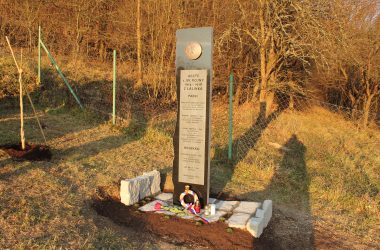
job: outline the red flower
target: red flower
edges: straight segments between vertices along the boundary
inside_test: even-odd
[[[162,204],[158,202],[156,202],[154,206],[154,209],[157,210],[161,210]]]

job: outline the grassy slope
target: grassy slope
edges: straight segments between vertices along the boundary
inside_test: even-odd
[[[113,230],[115,226],[94,214],[89,205],[96,186],[113,184],[121,178],[133,177],[147,170],[157,168],[166,171],[170,170],[173,155],[170,135],[174,128],[174,113],[169,113],[146,124],[136,124],[128,129],[115,129],[87,115],[85,119],[80,113],[63,111],[65,112],[47,112],[42,118],[54,155],[52,162],[44,163],[14,162],[3,154],[0,159],[0,245],[5,247],[58,246],[78,247],[83,246],[121,246],[140,247],[132,233],[120,234],[120,230]],[[252,200],[273,199],[275,203],[313,216],[315,224],[328,223],[335,230],[340,230],[363,238],[363,242],[373,242],[378,235],[379,213],[379,177],[380,157],[378,147],[380,132],[373,130],[361,133],[350,123],[323,109],[315,108],[304,112],[284,112],[265,129],[253,149],[233,166],[223,163],[223,154],[212,162],[212,190],[223,190]],[[223,107],[215,105],[213,143],[215,147],[224,146],[226,135]],[[0,134],[3,142],[17,141],[17,121],[9,113],[0,119]],[[251,109],[244,106],[235,112],[236,139],[250,126]],[[26,137],[36,141],[39,136],[37,128],[30,120]],[[285,145],[292,151],[282,152],[267,143],[272,142]],[[295,134],[298,139],[296,144],[285,144]],[[146,247],[152,247],[152,239],[146,238]]]
[[[126,136],[104,124],[100,124],[93,120],[82,120],[65,113],[50,113],[42,116],[42,121],[47,127],[46,132],[49,139],[49,145],[53,147],[54,159],[50,162],[14,162],[2,153],[0,160],[0,243],[1,247],[44,247],[59,246],[76,248],[81,247],[125,247],[140,248],[142,244],[149,249],[155,244],[148,237],[143,244],[138,242],[134,233],[128,233],[128,237],[120,235],[111,223],[104,219],[95,215],[90,206],[90,200],[97,185],[109,184],[118,180],[121,176],[130,177],[144,170],[143,164],[147,160],[143,157],[144,147],[144,140],[133,142],[133,138]],[[13,119],[6,122],[1,122],[0,130],[2,135],[8,134],[8,130],[13,130],[18,124]],[[38,138],[38,130],[29,130],[28,138]],[[145,171],[154,167],[152,162],[145,166]],[[13,142],[18,139],[6,137]],[[139,158],[138,151],[142,154]],[[127,157],[122,156],[127,153]]]
[[[234,162],[227,163],[227,110],[225,104],[215,103],[213,109],[213,139],[211,175],[212,190],[216,192],[222,190],[252,200],[273,199],[276,207],[306,215],[312,222],[311,227],[327,227],[348,237],[358,237],[365,243],[375,242],[379,236],[380,212],[380,152],[379,148],[380,134],[379,130],[358,131],[352,123],[324,109],[315,107],[302,112],[286,111],[282,113],[260,132],[259,138],[244,134],[251,126],[257,113],[247,104],[234,111]],[[39,247],[43,246],[84,247],[122,247],[141,248],[140,236],[128,229],[123,229],[96,215],[90,207],[90,198],[97,186],[117,183],[119,179],[133,177],[145,171],[157,168],[170,172],[173,154],[171,136],[174,130],[175,112],[168,112],[149,121],[134,119],[127,128],[113,128],[90,114],[66,109],[60,109],[40,113],[54,157],[52,161],[43,163],[14,162],[0,151],[0,247]],[[17,142],[19,133],[17,110],[0,107],[0,143]],[[26,139],[32,142],[41,142],[37,125],[31,118],[26,121]],[[143,240],[143,247],[169,247],[147,236]],[[89,75],[95,72],[100,74],[90,79],[107,79],[106,75],[92,70]],[[7,68],[2,67],[3,74],[8,75],[12,62],[8,62]],[[285,145],[290,151],[279,150],[272,145]],[[80,81],[81,74],[71,74],[70,78]],[[26,104],[27,114],[31,112]]]
[[[349,122],[342,119],[337,115],[320,108],[314,108],[305,112],[285,112],[266,129],[256,146],[256,150],[251,150],[242,162],[237,163],[232,179],[228,186],[234,193],[241,193],[242,187],[249,192],[245,195],[249,198],[262,198],[269,197],[280,203],[291,204],[312,214],[322,220],[330,220],[338,228],[353,232],[369,240],[374,239],[374,235],[378,234],[380,195],[380,152],[379,148],[380,136],[379,131],[360,132]],[[291,152],[280,152],[274,148],[267,145],[272,141],[290,147]],[[295,134],[299,143],[293,144],[286,142]],[[258,176],[258,181],[252,181],[252,176]]]

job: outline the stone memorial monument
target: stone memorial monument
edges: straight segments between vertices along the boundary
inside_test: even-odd
[[[198,197],[202,208],[208,204],[208,200],[210,187],[210,149],[211,127],[211,102],[212,92],[211,88],[212,72],[212,61],[213,29],[208,27],[204,28],[193,28],[177,30],[176,36],[177,40],[176,45],[176,78],[178,107],[176,128],[173,140],[174,148],[173,175],[174,192],[173,197],[173,204],[181,205],[180,197],[187,185]],[[186,203],[192,203],[191,198],[187,194],[184,198]]]

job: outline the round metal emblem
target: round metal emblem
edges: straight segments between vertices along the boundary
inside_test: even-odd
[[[199,58],[200,57],[202,53],[202,49],[201,45],[197,42],[191,42],[186,46],[185,51],[185,53],[187,57],[191,60],[195,60]]]

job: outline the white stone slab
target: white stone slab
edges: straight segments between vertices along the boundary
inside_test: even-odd
[[[264,227],[267,227],[272,216],[273,208],[273,204],[272,200],[266,200],[263,202],[264,218]]]
[[[216,212],[216,208],[215,204],[210,204],[209,206],[210,208],[210,212],[209,210],[210,215],[214,215]]]
[[[129,179],[131,180],[123,180],[121,181],[120,192],[121,202],[127,206],[132,205],[138,202],[139,200],[139,192],[140,188],[139,186],[140,182],[138,180],[134,179]]]
[[[203,216],[205,218],[211,223],[219,221],[219,219],[227,214],[227,213],[228,212],[224,211],[218,210],[220,211],[216,211],[215,215]]]
[[[209,198],[208,201],[209,204],[215,204],[218,200],[214,198]]]
[[[237,201],[222,201],[222,200],[217,203],[216,204],[216,209],[219,210],[223,211],[230,212],[237,206],[238,206],[239,202]]]
[[[246,229],[246,227],[247,223],[251,216],[250,214],[242,213],[234,213],[227,221],[229,227],[235,228]]]
[[[156,170],[155,170],[142,174],[145,176],[149,176],[150,180],[150,184],[151,194],[153,195],[157,194],[161,191],[160,188],[160,184],[161,180],[160,176],[160,172]]]
[[[146,197],[151,195],[150,180],[149,176],[143,176],[145,175],[134,178],[139,182],[139,198],[140,200],[145,198]]]
[[[167,203],[159,200],[154,200],[156,201],[153,201],[139,208],[139,210],[145,212],[149,212],[156,211],[155,206],[156,203],[160,203],[161,205],[165,206],[169,205]]]
[[[241,201],[239,205],[235,208],[233,212],[236,213],[242,213],[253,214],[257,211],[255,210],[261,206],[261,203],[259,202],[255,202]]]
[[[254,217],[248,220],[246,228],[255,238],[259,238],[263,232],[264,226],[264,220],[265,219],[261,218]]]
[[[261,218],[265,218],[265,211],[262,209],[257,209],[255,215],[255,217]]]
[[[155,195],[155,199],[161,200],[164,201],[168,201],[172,200],[173,196],[173,194],[171,193],[162,193],[160,194],[156,196]]]
[[[170,199],[165,201],[166,202],[170,205],[174,205],[173,200],[174,199]]]

